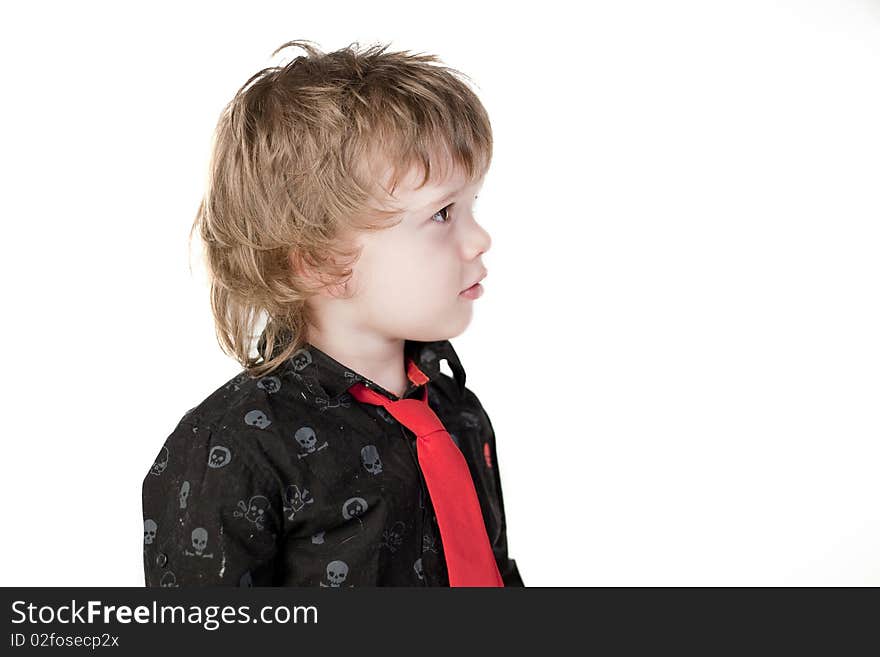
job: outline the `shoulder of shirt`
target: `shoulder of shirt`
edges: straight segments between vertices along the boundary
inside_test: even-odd
[[[280,403],[288,411],[300,417],[321,414],[313,404],[308,403],[299,376],[283,366],[262,377],[252,378],[243,370],[217,388],[194,407],[186,411],[179,422],[214,429],[220,429],[241,424],[241,429],[249,429],[243,418],[248,412],[261,410],[270,415]]]
[[[261,441],[271,441],[277,438],[282,440],[281,429],[282,423],[278,421],[275,411],[279,404],[284,405],[286,414],[292,414],[299,418],[315,416],[319,411],[305,402],[300,396],[300,389],[293,378],[284,375],[284,371],[275,371],[264,377],[252,378],[243,370],[208,394],[196,405],[185,412],[166,440],[165,445],[182,437],[187,440],[209,439],[213,443],[223,442],[243,455],[252,469],[261,470],[265,476],[271,475],[271,465],[267,463]],[[259,420],[259,413],[263,413],[270,423],[262,428],[253,424]],[[252,412],[256,418],[249,425],[246,419]]]
[[[241,371],[209,394],[195,406],[186,411],[180,419],[180,423],[204,428],[215,429],[228,424],[228,420],[235,409],[248,405],[248,400],[253,398],[257,390],[257,381],[249,377],[245,371]]]

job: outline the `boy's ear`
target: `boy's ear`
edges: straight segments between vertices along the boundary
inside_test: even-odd
[[[347,284],[333,284],[323,278],[316,272],[304,261],[299,252],[291,250],[288,256],[288,260],[290,264],[291,270],[297,278],[305,282],[307,286],[319,296],[334,297],[341,297],[345,295],[347,291]]]

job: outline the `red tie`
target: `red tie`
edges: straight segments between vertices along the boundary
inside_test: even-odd
[[[451,587],[504,587],[487,534],[478,499],[467,463],[440,420],[427,403],[427,382],[425,382],[421,400],[410,398],[393,401],[360,383],[355,384],[348,390],[357,401],[382,406],[394,417],[415,434],[418,460],[426,482],[439,527]],[[409,360],[410,372],[416,366]]]

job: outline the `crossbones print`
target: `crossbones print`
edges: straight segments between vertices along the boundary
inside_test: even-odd
[[[311,504],[315,501],[306,487],[301,490],[296,484],[292,484],[287,487],[286,496],[288,503],[283,507],[285,512],[289,512],[288,519],[293,520],[296,513],[303,508],[307,504]]]

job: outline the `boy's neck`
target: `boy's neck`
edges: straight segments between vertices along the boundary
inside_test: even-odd
[[[408,386],[404,358],[405,341],[401,339],[390,339],[380,336],[356,336],[337,334],[326,331],[319,332],[310,330],[308,342],[351,370],[378,384],[398,397],[402,397]]]

